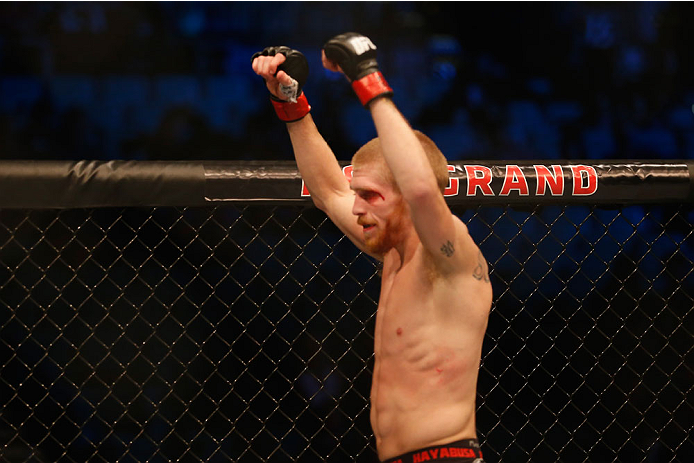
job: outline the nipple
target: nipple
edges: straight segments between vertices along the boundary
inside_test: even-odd
[[[396,333],[398,336],[402,335],[403,330],[401,330],[403,329],[399,327],[398,329],[397,327]]]

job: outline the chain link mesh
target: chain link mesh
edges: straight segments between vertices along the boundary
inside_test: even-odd
[[[241,461],[376,461],[368,404],[379,279],[375,262],[359,252],[317,209],[292,206],[226,206],[214,208],[185,208],[0,211],[0,450],[3,461]],[[495,299],[484,346],[478,391],[478,430],[487,461],[606,461],[651,462],[681,461],[694,454],[693,348],[694,214],[690,208],[653,206],[613,209],[553,206],[528,210],[488,207],[458,211],[489,261]]]

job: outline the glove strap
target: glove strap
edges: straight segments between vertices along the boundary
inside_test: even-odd
[[[386,82],[381,72],[377,71],[369,74],[362,78],[352,82],[352,86],[361,103],[365,106],[377,97],[384,96],[393,96],[393,91]]]
[[[285,122],[294,122],[299,120],[306,116],[310,112],[311,108],[303,91],[297,98],[297,103],[292,103],[276,99],[277,98],[271,98],[271,102],[279,119]]]

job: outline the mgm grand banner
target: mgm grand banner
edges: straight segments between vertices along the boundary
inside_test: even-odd
[[[294,161],[0,161],[0,207],[8,208],[41,207],[45,208],[167,206],[198,206],[224,202],[257,202],[311,204],[310,195]],[[607,205],[662,203],[689,203],[694,199],[694,161],[632,161],[591,163],[583,161],[466,161],[449,165],[449,184],[444,193],[450,205],[602,204]],[[342,161],[341,167],[346,177],[351,178],[352,166]]]

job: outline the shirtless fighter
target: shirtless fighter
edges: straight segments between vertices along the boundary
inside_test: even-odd
[[[357,151],[353,159],[353,176],[351,182],[347,180],[331,150],[319,132],[310,114],[310,107],[301,89],[308,73],[306,61],[300,52],[284,47],[267,48],[253,56],[252,69],[265,80],[279,118],[286,122],[298,167],[316,205],[362,250],[383,262],[381,290],[375,328],[375,361],[371,394],[371,421],[380,461],[411,463],[421,461],[482,462],[482,455],[476,438],[475,417],[476,386],[482,346],[492,299],[492,292],[486,262],[463,222],[451,213],[442,194],[448,182],[447,162],[434,143],[427,137],[411,128],[391,99],[392,92],[378,68],[375,46],[368,38],[356,33],[337,35],[323,46],[322,63],[327,69],[344,73],[360,100],[372,116],[378,136]]]

